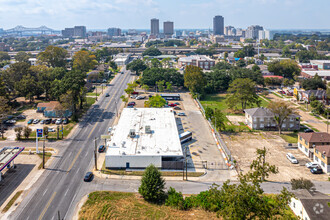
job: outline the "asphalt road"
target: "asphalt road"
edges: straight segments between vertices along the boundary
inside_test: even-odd
[[[66,216],[68,210],[72,210],[76,196],[79,191],[83,183],[83,178],[86,172],[92,169],[94,162],[94,138],[107,133],[108,127],[111,126],[115,118],[116,110],[116,104],[119,109],[121,101],[120,96],[124,93],[127,83],[131,81],[134,77],[127,71],[123,74],[119,74],[104,94],[108,92],[110,97],[99,96],[99,103],[93,106],[84,118],[79,124],[73,136],[68,140],[61,142],[61,145],[68,145],[65,147],[61,146],[61,150],[57,157],[31,190],[28,195],[17,208],[15,212],[10,215],[10,219],[34,220],[37,219],[57,219],[59,210],[62,218]]]

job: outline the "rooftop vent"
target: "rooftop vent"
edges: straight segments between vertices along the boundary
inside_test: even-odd
[[[130,138],[134,138],[136,136],[135,129],[130,129],[130,130],[129,134]]]
[[[150,126],[151,125],[146,125],[145,128],[145,133],[150,134],[152,133]]]
[[[124,141],[121,143],[123,148],[125,147],[125,143],[127,142]]]
[[[124,153],[123,151],[122,155],[126,155],[125,151]]]

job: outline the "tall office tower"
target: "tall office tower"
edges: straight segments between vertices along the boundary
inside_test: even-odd
[[[74,26],[74,36],[85,38],[86,36],[86,27],[84,26]]]
[[[121,29],[119,28],[109,28],[107,34],[107,35],[112,37],[115,36],[121,36]]]
[[[171,37],[174,33],[174,23],[169,21],[167,21],[163,23],[164,29],[164,34],[166,38],[167,38]]]
[[[151,20],[151,35],[152,35],[156,36],[159,35],[159,19],[154,18],[152,19]]]
[[[65,29],[61,31],[63,37],[65,37],[72,38],[74,35],[74,28],[65,28]]]
[[[213,18],[213,34],[216,35],[224,35],[224,17],[218,15]]]
[[[251,25],[253,26],[249,26],[246,31],[246,35],[245,37],[249,39],[258,39],[259,37],[259,31],[263,31],[263,27],[258,25]]]

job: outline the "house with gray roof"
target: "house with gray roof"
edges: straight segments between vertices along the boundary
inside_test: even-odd
[[[297,190],[293,191],[295,197],[292,197],[290,203],[289,201],[289,206],[297,217],[300,219],[307,220],[328,220],[330,215],[330,208],[328,205],[330,202],[330,197],[327,195],[317,191],[309,191],[305,189],[300,189],[302,190]]]
[[[277,130],[277,124],[274,118],[274,115],[269,109],[262,107],[258,108],[244,109],[245,115],[246,124],[249,128],[253,129],[258,130]],[[285,119],[282,125],[282,130],[299,130],[300,128],[300,116],[295,114],[291,114],[287,119]]]

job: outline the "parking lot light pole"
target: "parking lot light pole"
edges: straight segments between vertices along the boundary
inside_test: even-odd
[[[96,136],[94,140],[95,142],[94,156],[95,160],[95,170],[99,170],[97,168],[97,145],[96,141],[97,139]]]

